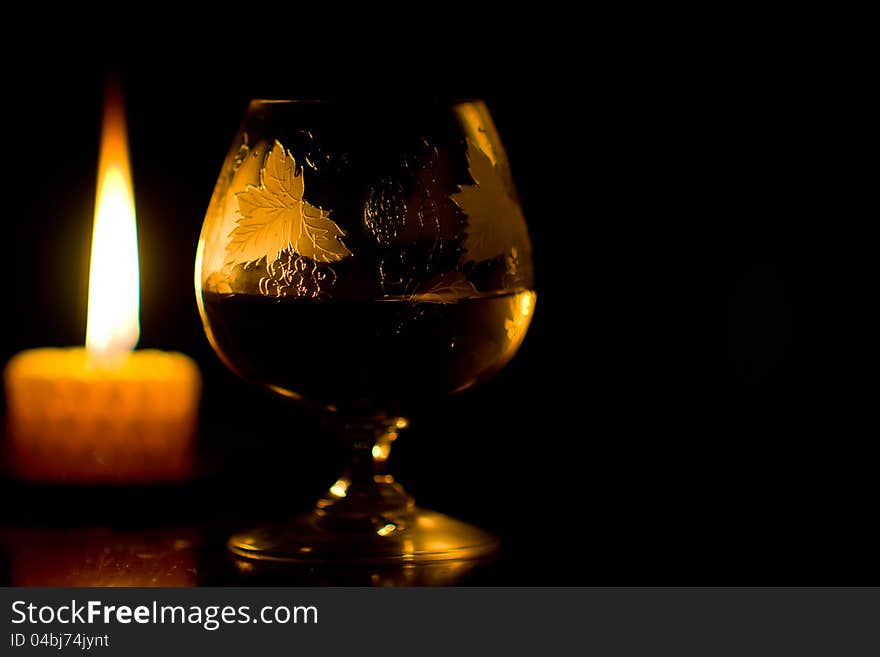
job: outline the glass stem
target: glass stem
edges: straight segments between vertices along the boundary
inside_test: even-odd
[[[388,524],[401,524],[414,508],[414,500],[386,470],[386,464],[392,444],[401,430],[409,426],[405,418],[389,418],[381,420],[346,420],[340,428],[340,434],[350,447],[347,465],[343,474],[317,504],[316,513],[322,525],[332,525],[339,528],[362,529],[378,531]]]

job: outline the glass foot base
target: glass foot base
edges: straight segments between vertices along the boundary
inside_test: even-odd
[[[497,550],[499,543],[495,537],[476,527],[442,514],[416,507],[403,516],[388,520],[378,519],[367,525],[344,527],[328,522],[316,511],[282,524],[257,528],[231,536],[228,545],[229,549],[238,556],[257,560],[314,564],[378,564],[419,563],[457,559],[474,559],[491,555]]]
[[[491,562],[491,557],[484,559],[455,559],[418,563],[344,564],[322,564],[259,560],[231,555],[233,565],[237,573],[236,584],[244,586],[296,587],[309,586],[379,587],[420,586],[452,586],[467,582]]]

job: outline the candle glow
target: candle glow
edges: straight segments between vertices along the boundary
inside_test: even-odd
[[[110,92],[105,105],[90,264],[86,345],[89,356],[105,361],[118,358],[124,353],[133,349],[139,338],[139,273],[134,195],[131,177],[123,106],[119,92]]]

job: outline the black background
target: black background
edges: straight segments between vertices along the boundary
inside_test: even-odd
[[[312,419],[238,380],[219,363],[203,335],[191,285],[197,237],[216,176],[250,97],[478,96],[486,99],[505,143],[534,243],[539,298],[533,326],[517,358],[495,380],[467,397],[450,400],[413,423],[392,452],[393,471],[422,504],[470,520],[501,534],[506,549],[481,584],[876,584],[875,553],[868,539],[876,496],[866,427],[868,388],[859,383],[860,330],[842,317],[857,299],[851,265],[866,267],[843,226],[850,212],[825,172],[827,144],[841,136],[823,110],[837,89],[821,60],[799,51],[731,39],[720,46],[670,41],[588,43],[571,34],[540,48],[522,32],[501,35],[476,49],[436,49],[436,35],[405,44],[359,45],[338,61],[320,50],[288,46],[252,48],[244,25],[239,50],[178,56],[161,47],[119,55],[58,53],[46,62],[26,61],[5,70],[3,280],[7,281],[1,360],[27,347],[82,344],[103,82],[110,69],[118,71],[125,87],[138,216],[141,266],[141,346],[185,351],[199,361],[205,380],[200,442],[219,470],[186,491],[106,495],[98,510],[56,503],[55,493],[33,488],[3,511],[10,522],[31,524],[221,522],[232,526],[305,506],[337,476],[342,452]]]

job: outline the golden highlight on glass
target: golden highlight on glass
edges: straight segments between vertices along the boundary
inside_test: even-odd
[[[240,556],[273,560],[336,562],[415,562],[481,556],[495,549],[496,540],[479,529],[443,515],[421,509],[384,468],[393,441],[408,424],[407,418],[446,396],[466,390],[490,378],[513,357],[525,335],[535,307],[531,244],[503,148],[486,106],[480,100],[406,107],[299,101],[253,101],[224,164],[205,219],[196,260],[195,283],[200,312],[210,342],[222,360],[241,377],[324,413],[351,447],[350,465],[310,514],[274,526],[258,528],[233,537],[229,547]]]

